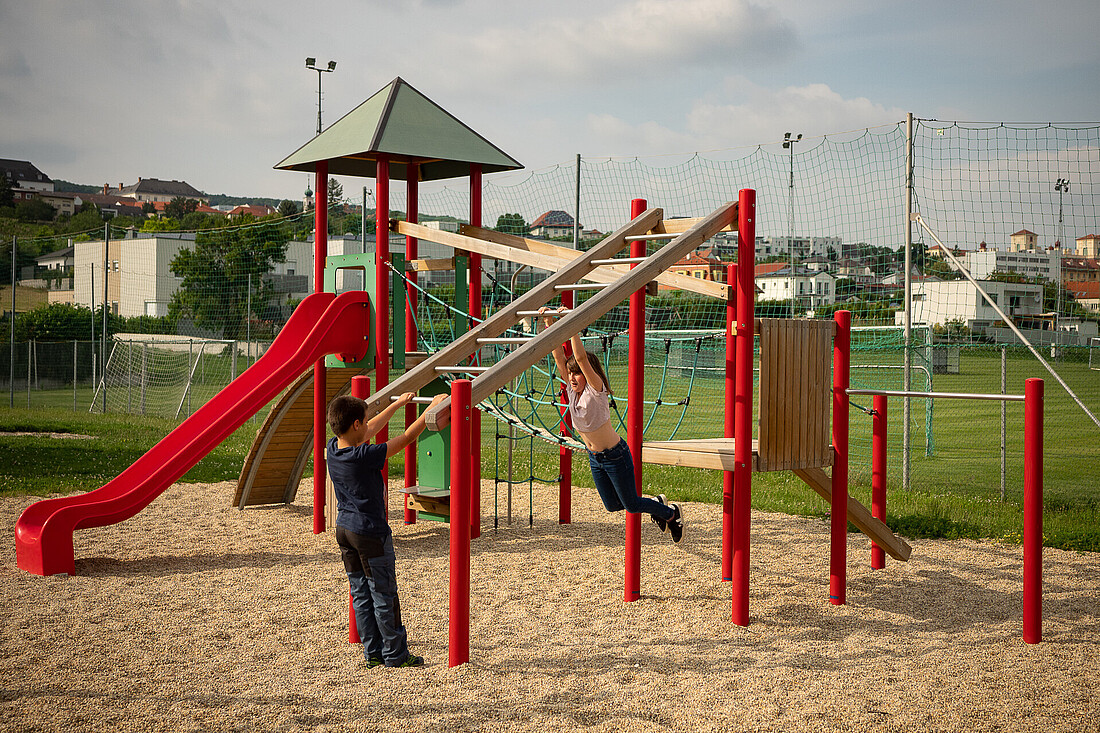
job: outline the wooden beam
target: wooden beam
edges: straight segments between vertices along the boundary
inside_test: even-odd
[[[656,233],[682,233],[688,230],[699,222],[702,218],[675,218],[662,220],[661,224],[653,230]],[[720,231],[737,231],[737,221],[736,219]]]
[[[416,259],[408,261],[406,265],[407,270],[420,272],[425,271],[445,271],[455,269],[455,260],[452,256],[451,258],[426,259]]]
[[[465,235],[507,246],[513,249],[518,249],[569,260],[576,256],[577,250],[545,242],[512,235],[481,227],[462,225],[459,230]],[[690,277],[682,274],[665,271],[657,276],[656,281],[666,286],[724,300],[729,299],[729,286],[725,283]],[[628,264],[622,265],[603,265],[592,271],[585,278],[597,282],[612,282],[631,268]]]
[[[620,304],[634,292],[652,280],[668,266],[737,218],[738,203],[730,201],[637,265],[610,285],[558,320],[544,331],[504,357],[491,368],[472,381],[471,390],[472,403],[476,404],[486,399],[533,364],[550,354],[552,350]],[[498,312],[497,316],[506,317],[509,325],[516,320],[515,312],[549,303],[554,297],[554,286],[559,282],[577,282],[579,276],[591,269],[590,260],[603,259],[622,248],[627,235],[652,229],[652,222],[643,230],[640,225],[643,215],[627,226],[620,229],[591,250],[582,253],[565,269],[554,274],[523,297]],[[437,417],[449,413],[449,398],[425,413],[428,427],[434,430],[433,423]]]
[[[848,520],[892,557],[901,561],[908,561],[912,551],[910,546],[903,540],[895,535],[884,522],[872,516],[869,510],[853,497],[849,496],[848,503]],[[797,469],[792,471],[823,498],[828,502],[831,498],[831,479],[822,468],[812,468],[810,469]]]
[[[394,232],[419,239],[433,242],[461,250],[477,253],[492,258],[509,260],[552,272],[560,268],[563,263],[563,258],[551,255],[545,255],[525,250],[516,250],[488,241],[456,233],[448,232],[402,221],[397,221],[390,226]],[[568,250],[573,255],[568,259],[574,259],[578,253],[574,250]]]

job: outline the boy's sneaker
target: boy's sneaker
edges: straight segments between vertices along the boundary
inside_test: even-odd
[[[409,667],[419,667],[424,665],[424,658],[416,655],[410,654],[402,664],[394,666],[402,668]]]
[[[660,518],[654,515],[651,515],[651,521],[659,528],[661,532],[665,532],[667,527],[667,521]],[[655,498],[660,504],[664,505],[668,504],[666,495],[662,494],[658,494]]]
[[[669,505],[674,509],[675,513],[672,519],[667,522],[668,528],[674,542],[678,543],[682,540],[684,524],[681,509],[679,504],[674,503]]]
[[[384,665],[384,659],[380,656],[373,656],[368,658],[366,663],[368,668],[371,669],[379,667]]]

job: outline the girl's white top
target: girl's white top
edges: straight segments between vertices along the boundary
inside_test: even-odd
[[[566,385],[566,391],[568,402],[568,407],[574,427],[581,432],[594,432],[610,419],[609,394],[605,391],[597,392],[588,384],[579,395]]]

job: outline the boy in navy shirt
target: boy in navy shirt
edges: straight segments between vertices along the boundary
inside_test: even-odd
[[[397,411],[412,400],[414,393],[405,393],[370,420],[366,421],[366,403],[358,398],[345,395],[334,398],[327,408],[327,420],[335,436],[327,444],[326,458],[337,501],[336,537],[349,581],[356,622],[368,667],[414,667],[423,665],[424,659],[409,652],[405,627],[402,622],[397,589],[392,533],[386,517],[384,467],[386,459],[402,451],[416,439],[425,428],[425,416],[421,416],[401,434],[385,443],[371,445],[368,441],[385,426]],[[441,402],[446,395],[438,395],[431,404]]]

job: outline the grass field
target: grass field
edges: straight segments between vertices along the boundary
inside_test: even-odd
[[[902,490],[902,406],[899,399],[889,405],[890,450],[888,524],[906,536],[986,538],[1019,541],[1022,530],[1022,404],[1009,402],[1006,409],[1005,496],[1001,500],[1000,402],[941,400],[932,405],[931,441],[926,440],[928,410],[924,400],[915,399],[911,417],[913,441],[909,492]],[[40,494],[93,489],[114,477],[178,424],[174,419],[114,413],[138,407],[132,390],[111,390],[108,415],[88,413],[93,391],[78,386],[75,404],[71,386],[67,389],[31,391],[33,408],[25,409],[25,393],[15,392],[15,409],[0,408],[0,432],[61,432],[95,436],[95,440],[61,440],[45,437],[1,435],[0,494]],[[1100,486],[1096,472],[1100,431],[1031,357],[1014,353],[1008,360],[1008,393],[1022,393],[1025,377],[1046,376],[1044,492],[1046,544],[1061,548],[1100,551]],[[654,439],[720,436],[723,381],[667,369],[658,355],[647,372],[647,401],[663,403],[648,408],[647,435]],[[766,473],[753,476],[753,504],[757,509],[825,517],[829,507],[790,473]],[[647,465],[644,477],[647,491],[687,500],[720,502],[722,478],[718,472]],[[963,352],[959,374],[934,375],[934,390],[955,392],[1000,392],[1001,351],[976,349]],[[184,476],[184,481],[235,480],[258,426],[258,419],[246,423]],[[870,418],[855,406],[850,411],[852,493],[869,506]],[[555,481],[558,474],[558,448],[537,440],[515,448],[514,477]],[[1094,412],[1100,412],[1100,372],[1090,371],[1085,363],[1059,364],[1060,373]],[[505,443],[497,440],[495,420],[483,420],[483,476],[506,476]],[[557,421],[552,405],[532,405],[545,398],[545,377],[533,377],[532,383],[522,386],[518,409],[527,409],[548,427]],[[900,371],[853,370],[853,386],[900,389]],[[218,379],[193,386],[191,407],[195,409],[221,386]],[[574,485],[591,488],[586,458],[573,455]],[[890,364],[897,354],[866,352],[854,355],[854,364]],[[163,405],[179,406],[182,387],[164,388]],[[608,377],[625,393],[625,371],[614,366]],[[399,458],[390,464],[400,471]]]

